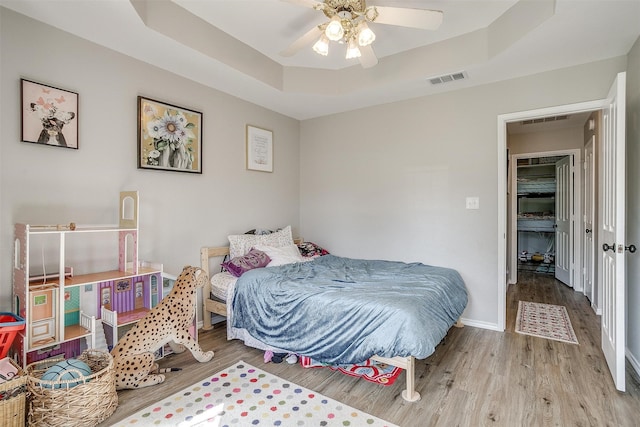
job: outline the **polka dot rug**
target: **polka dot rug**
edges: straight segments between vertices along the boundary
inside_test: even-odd
[[[242,361],[134,414],[114,426],[178,426],[182,427],[201,426],[229,427],[252,426],[341,426],[345,427],[376,426],[398,427],[392,424],[254,367]]]

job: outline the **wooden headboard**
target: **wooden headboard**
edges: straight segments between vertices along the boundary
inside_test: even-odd
[[[222,247],[202,247],[200,250],[200,266],[206,273],[209,278],[203,288],[202,298],[203,302],[203,330],[208,330],[212,329],[211,318],[211,313],[213,313],[227,317],[226,305],[224,302],[217,300],[211,298],[211,285],[210,278],[211,278],[209,262],[210,258],[229,256],[229,246],[224,246]],[[298,244],[303,242],[303,238],[295,238],[293,243]]]

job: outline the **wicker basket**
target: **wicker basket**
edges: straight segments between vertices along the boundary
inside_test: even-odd
[[[24,427],[26,418],[25,416],[26,398],[26,388],[27,377],[22,369],[11,359],[10,363],[19,370],[14,378],[1,384],[0,385],[0,426],[7,427]]]
[[[92,375],[84,377],[89,381],[70,388],[66,387],[69,382],[76,383],[72,380],[48,381],[40,379],[47,369],[65,359],[61,358],[32,363],[26,367],[28,388],[30,394],[28,420],[29,426],[48,427],[54,427],[95,426],[110,416],[117,408],[118,400],[115,384],[115,375],[112,356],[107,352],[95,350],[86,350],[77,359],[87,363],[92,371]]]

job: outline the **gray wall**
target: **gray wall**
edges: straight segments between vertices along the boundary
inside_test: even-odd
[[[226,236],[256,227],[271,228],[293,225],[295,235],[299,234],[299,121],[292,119],[203,86],[35,21],[1,7],[0,154],[0,311],[10,310],[14,222],[53,224],[75,222],[79,224],[116,224],[118,217],[118,195],[120,190],[138,190],[140,194],[140,258],[163,263],[166,271],[175,275],[187,264],[198,265],[200,246],[228,244]],[[137,95],[203,112],[203,175],[137,169]],[[79,150],[73,150],[20,142],[20,77],[79,93]],[[246,123],[273,130],[275,158],[273,174],[245,170],[245,127]],[[92,267],[81,258],[68,260],[79,270]]]
[[[397,259],[452,267],[459,270],[466,282],[470,295],[469,304],[463,316],[469,324],[496,328],[498,320],[498,273],[498,235],[497,183],[499,174],[506,174],[506,165],[497,165],[497,115],[605,98],[617,72],[625,70],[626,57],[608,60],[468,89],[304,121],[301,127],[301,226],[306,238],[329,244],[335,254],[358,257]],[[468,195],[480,197],[480,210],[465,210],[465,199]]]
[[[584,144],[583,139],[583,122],[575,126],[577,127],[563,129],[549,130],[528,133],[512,134],[508,135],[507,148],[508,146],[510,155],[521,154],[546,152],[551,151],[575,149],[583,149]]]
[[[627,220],[627,245],[633,244],[640,249],[640,112],[640,37],[636,42],[628,55],[626,104],[627,110],[627,136],[626,168],[627,176],[627,210],[626,214]],[[640,373],[640,310],[637,309],[640,305],[640,252],[627,255],[627,340],[628,356],[636,371]]]

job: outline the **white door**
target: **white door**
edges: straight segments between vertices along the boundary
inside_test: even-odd
[[[556,163],[556,196],[555,211],[556,219],[555,248],[555,278],[569,286],[573,286],[572,276],[573,258],[573,207],[574,203],[573,192],[573,156],[567,156]]]
[[[595,204],[594,200],[595,180],[595,163],[594,148],[595,136],[592,137],[585,147],[585,153],[584,170],[585,174],[584,195],[584,206],[583,210],[584,214],[584,233],[583,256],[583,285],[584,293],[591,303],[593,308],[595,302],[593,293],[594,277],[595,270],[594,261],[595,248],[594,233]]]
[[[601,215],[599,220],[601,228],[599,237],[601,245],[602,269],[602,348],[617,389],[625,392],[625,351],[626,343],[625,306],[626,302],[625,281],[625,99],[626,73],[618,74],[610,90],[603,113],[603,126],[602,145],[600,191]]]

